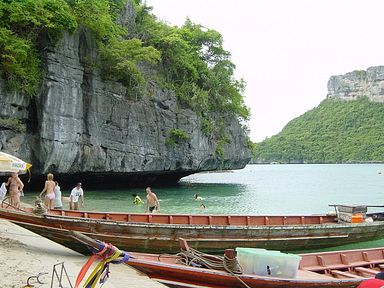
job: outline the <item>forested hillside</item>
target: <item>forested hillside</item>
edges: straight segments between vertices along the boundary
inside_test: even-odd
[[[256,145],[254,158],[257,163],[268,163],[272,162],[287,163],[341,163],[380,162],[384,161],[384,104],[370,101],[366,98],[361,98],[354,101],[343,101],[335,99],[329,99],[325,100],[317,107],[307,112],[301,116],[289,122],[280,133]]]

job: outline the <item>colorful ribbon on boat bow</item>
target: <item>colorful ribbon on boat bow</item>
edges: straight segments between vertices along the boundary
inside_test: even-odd
[[[127,253],[116,248],[115,246],[98,241],[100,245],[99,251],[94,254],[88,260],[83,266],[80,271],[76,279],[75,288],[78,288],[81,282],[92,264],[97,258],[101,258],[101,261],[97,265],[84,283],[83,288],[92,288],[96,287],[97,283],[104,284],[109,276],[109,263],[117,264],[124,263],[128,261],[130,257]]]

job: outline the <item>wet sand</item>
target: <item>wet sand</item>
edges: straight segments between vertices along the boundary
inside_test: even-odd
[[[0,219],[0,253],[1,257],[0,266],[0,287],[20,288],[26,286],[28,277],[37,275],[40,273],[46,273],[39,278],[44,284],[37,283],[35,279],[31,279],[30,283],[37,287],[51,287],[53,265],[64,262],[64,266],[68,274],[73,287],[78,273],[88,257],[82,255],[47,239],[33,233],[5,220]],[[115,265],[110,264],[110,277],[103,287],[106,288],[120,288],[124,287],[135,288],[147,287],[160,288],[166,287],[151,280],[146,276],[127,266],[122,264]],[[62,283],[63,287],[71,287],[64,275]],[[54,278],[52,287],[60,287],[58,280]]]

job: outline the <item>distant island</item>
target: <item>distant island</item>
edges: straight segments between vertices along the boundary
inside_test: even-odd
[[[384,66],[370,67],[365,71],[354,71],[344,75],[332,76],[328,82],[328,94],[326,99],[317,107],[290,121],[281,132],[255,145],[253,163],[384,163]]]

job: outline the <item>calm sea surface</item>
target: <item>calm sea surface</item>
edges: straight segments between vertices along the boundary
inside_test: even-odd
[[[276,214],[308,214],[325,213],[333,210],[328,204],[351,204],[384,205],[384,165],[377,164],[319,165],[248,165],[244,169],[226,172],[202,173],[193,175],[183,178],[178,186],[166,188],[153,188],[161,202],[161,213],[173,213],[240,214],[250,214],[255,215]],[[82,181],[85,194],[86,210],[133,212],[145,212],[145,205],[134,205],[132,194],[136,193],[145,201],[145,189],[91,191],[87,190],[86,179]],[[384,246],[384,240],[366,243],[354,247],[379,246]],[[34,194],[28,193],[22,201],[32,203]],[[203,201],[195,201],[192,196],[197,193],[202,197]],[[63,190],[63,196],[69,196],[70,191]],[[202,202],[207,207],[203,210],[199,208]]]

